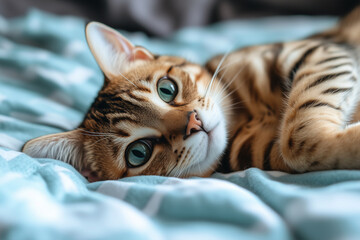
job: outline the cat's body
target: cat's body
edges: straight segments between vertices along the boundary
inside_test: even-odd
[[[228,171],[240,170],[252,167],[256,167],[267,170],[278,170],[294,172],[299,172],[330,169],[359,168],[359,162],[353,161],[360,158],[357,145],[352,143],[360,141],[360,128],[355,125],[350,125],[350,122],[358,120],[354,115],[359,99],[359,65],[355,57],[360,53],[358,49],[346,45],[314,40],[310,39],[283,44],[273,44],[260,47],[244,49],[230,55],[224,64],[228,64],[237,60],[239,64],[225,71],[223,81],[230,81],[236,74],[242,81],[232,81],[230,89],[236,89],[232,95],[233,102],[241,103],[234,112],[234,120],[229,124],[230,136]]]
[[[51,157],[69,162],[82,171],[89,180],[114,179],[122,177],[143,174],[178,176],[208,176],[218,165],[229,172],[254,167],[292,172],[300,172],[331,169],[360,169],[360,125],[349,123],[359,121],[360,111],[355,111],[359,101],[360,75],[359,65],[360,47],[360,12],[358,8],[335,28],[324,33],[304,40],[244,48],[225,56],[218,56],[209,61],[205,68],[176,57],[155,56],[143,48],[135,47],[118,33],[111,29],[96,23],[88,24],[87,31],[88,44],[105,75],[105,84],[79,128],[70,132],[46,136],[32,140],[25,145],[24,152],[36,157]]]

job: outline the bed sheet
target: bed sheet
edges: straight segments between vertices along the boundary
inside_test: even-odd
[[[229,174],[214,173],[210,178],[197,178],[183,179],[155,176],[140,176],[111,181],[90,183],[68,164],[52,159],[36,159],[19,152],[25,141],[41,135],[74,129],[80,123],[86,111],[102,84],[103,77],[88,49],[84,37],[84,20],[72,17],[59,17],[35,10],[23,17],[11,20],[0,17],[0,239],[207,239],[360,239],[360,170],[342,170],[318,172],[294,175],[273,171],[268,172],[253,168]],[[189,28],[181,30],[168,39],[152,39],[141,33],[124,33],[136,44],[142,45],[159,54],[181,55],[194,62],[203,63],[213,55],[247,45],[300,38],[334,24],[334,18],[300,16],[296,17],[277,17],[220,23],[204,28]]]

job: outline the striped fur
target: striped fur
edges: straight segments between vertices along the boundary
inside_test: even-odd
[[[207,148],[207,136],[200,134],[191,138],[184,140],[184,133],[188,119],[188,113],[195,109],[200,113],[203,121],[207,112],[216,110],[217,106],[208,98],[203,98],[202,94],[207,83],[211,77],[205,70],[196,65],[187,62],[179,58],[160,57],[154,61],[147,63],[142,67],[143,71],[130,71],[125,76],[135,83],[137,87],[127,83],[121,78],[108,80],[98,95],[86,116],[80,128],[88,132],[110,133],[114,135],[106,138],[102,136],[85,136],[88,143],[84,145],[85,151],[85,157],[90,165],[89,167],[95,172],[104,174],[103,178],[113,179],[133,175],[167,175],[178,176],[205,175],[212,173],[222,149],[215,158],[209,161],[205,169],[195,164],[205,158],[207,151],[200,151],[199,148]],[[144,138],[151,138],[156,139],[156,146],[150,162],[139,168],[128,168],[123,159],[127,145],[136,140]],[[177,102],[172,105],[162,102],[157,95],[156,88],[156,81],[165,74],[177,81],[180,91],[180,95]],[[215,122],[208,120],[209,129]],[[201,81],[205,81],[202,88]],[[194,170],[188,167],[194,166]],[[194,144],[198,142],[202,144]]]
[[[255,167],[267,170],[280,170],[290,172],[301,172],[330,169],[360,169],[360,151],[357,145],[360,141],[360,126],[357,122],[360,118],[359,96],[360,80],[359,74],[360,38],[360,9],[356,9],[335,28],[304,40],[249,47],[236,51],[226,56],[218,56],[210,60],[204,68],[178,57],[156,56],[141,47],[136,47],[115,31],[99,24],[93,24],[94,29],[103,29],[101,34],[88,37],[89,45],[105,76],[105,83],[78,129],[71,132],[51,135],[29,141],[24,147],[24,152],[36,157],[52,157],[71,163],[91,180],[113,179],[136,175],[160,175],[186,177],[191,176],[206,176],[212,173],[222,159],[219,170],[232,171]],[[151,139],[154,147],[150,160],[140,167],[134,168],[127,165],[125,160],[126,148],[133,142],[140,139]],[[179,89],[175,100],[168,104],[160,99],[156,87],[159,79],[166,75],[175,81]],[[196,111],[200,120],[203,124],[203,130],[186,136],[189,114]]]
[[[225,69],[220,75],[223,81],[232,83],[230,88],[235,90],[232,94],[233,101],[242,103],[240,107],[234,110],[233,117],[229,123],[230,139],[227,158],[223,160],[224,171],[242,170],[252,166],[267,170],[280,170],[290,172],[301,172],[332,169],[360,169],[360,152],[357,145],[360,141],[360,125],[356,122],[360,120],[358,107],[360,82],[359,74],[360,38],[360,9],[358,8],[346,18],[336,28],[301,41],[274,44],[244,48],[231,54],[223,64],[231,64],[230,69]],[[208,62],[207,67],[213,72],[222,57],[218,56]],[[232,78],[236,75],[236,80],[232,82]]]
[[[79,128],[71,132],[51,135],[31,140],[24,146],[23,151],[34,157],[49,157],[58,159],[71,163],[92,181],[107,179],[116,179],[129,176],[140,175],[165,175],[182,177],[195,176],[207,176],[214,171],[225,148],[227,139],[225,125],[227,117],[223,110],[229,104],[220,84],[215,84],[209,92],[205,98],[205,91],[212,77],[203,67],[186,61],[182,58],[161,56],[148,61],[141,61],[123,71],[121,76],[106,77],[104,86],[98,94]],[[137,168],[129,167],[125,160],[126,148],[133,142],[140,139],[152,139],[154,147],[150,160],[142,166]],[[166,103],[160,99],[157,90],[157,83],[163,76],[167,76],[175,81],[179,89],[178,95],[171,104]],[[203,124],[204,130],[184,137],[189,119],[189,113],[195,110]],[[71,141],[65,142],[63,137],[67,139],[78,139],[76,148]],[[81,154],[71,155],[75,150]]]

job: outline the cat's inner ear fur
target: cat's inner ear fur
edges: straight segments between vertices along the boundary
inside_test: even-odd
[[[95,58],[101,69],[108,78],[121,75],[124,70],[133,62],[140,60],[151,60],[155,58],[149,51],[142,47],[135,46],[127,39],[117,31],[103,24],[96,22],[90,22],[86,27],[86,38],[91,51]]]
[[[60,160],[70,164],[80,171],[83,167],[83,146],[82,135],[79,130],[70,131],[61,133],[47,135],[37,138],[31,140],[26,143],[23,148],[22,151],[32,157],[39,158],[48,158]]]

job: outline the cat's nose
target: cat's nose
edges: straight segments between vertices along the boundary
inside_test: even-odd
[[[186,133],[185,137],[187,137],[193,133],[203,130],[202,122],[201,121],[198,117],[196,111],[193,111],[189,116],[188,123],[186,129]]]

